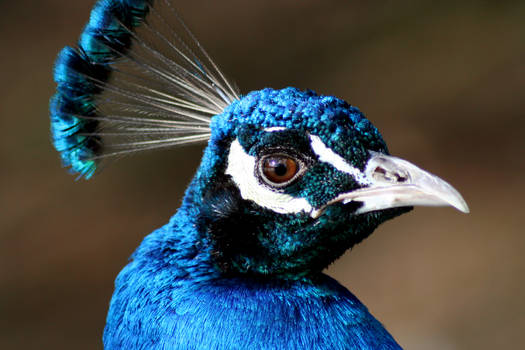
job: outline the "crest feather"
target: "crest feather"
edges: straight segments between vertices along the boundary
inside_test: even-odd
[[[169,0],[99,0],[94,7],[76,48],[66,47],[60,52],[55,64],[54,78],[57,85],[57,91],[50,101],[51,129],[54,146],[61,154],[62,162],[81,177],[89,178],[95,173],[101,159],[140,151],[206,141],[210,136],[210,121],[212,116],[219,114],[239,96],[237,88],[228,81],[179,16]]]

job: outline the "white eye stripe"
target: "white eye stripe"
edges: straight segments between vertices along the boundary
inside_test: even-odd
[[[356,181],[362,185],[367,185],[371,184],[370,180],[357,168],[352,166],[345,161],[344,158],[337,154],[329,148],[324,143],[321,138],[315,135],[310,135],[311,147],[314,152],[318,156],[320,161],[327,163],[331,165],[335,168],[340,171],[351,175]]]
[[[278,213],[285,214],[304,212],[309,214],[314,210],[309,202],[304,198],[297,198],[284,193],[276,192],[261,184],[255,174],[256,170],[256,157],[247,154],[237,139],[231,144],[228,156],[228,165],[225,173],[230,176],[239,189],[243,199],[253,201],[258,205]]]
[[[271,127],[269,128],[265,128],[264,131],[267,132],[275,132],[287,130],[287,128],[283,127]]]
[[[344,158],[337,154],[329,148],[326,145],[319,136],[309,134],[311,145],[312,150],[318,155],[320,161],[325,162],[331,165],[340,171],[347,173],[351,175],[355,178],[357,182],[363,185],[369,185],[371,182],[359,169],[352,166],[347,163]],[[287,130],[287,128],[283,127],[272,127],[264,129],[265,132],[275,132]]]

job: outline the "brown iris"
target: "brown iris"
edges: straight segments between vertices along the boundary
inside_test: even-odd
[[[266,179],[271,182],[277,184],[281,184],[285,183],[289,181],[297,174],[298,170],[298,166],[296,160],[293,159],[284,155],[274,155],[266,157],[263,161],[262,166],[262,172]]]

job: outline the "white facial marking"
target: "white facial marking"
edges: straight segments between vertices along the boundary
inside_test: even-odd
[[[265,132],[271,132],[282,131],[287,130],[287,128],[283,127],[272,127],[264,129]]]
[[[297,198],[280,192],[274,191],[260,183],[256,177],[256,158],[246,153],[237,139],[231,143],[228,158],[228,162],[226,174],[230,175],[240,191],[243,199],[252,201],[260,206],[282,214],[305,212],[309,214],[312,213],[313,209],[309,202],[304,198]]]
[[[348,174],[352,175],[355,180],[362,185],[369,185],[371,182],[359,169],[352,166],[345,161],[341,156],[337,154],[325,145],[322,140],[318,136],[314,135],[310,135],[311,147],[314,152],[318,155],[320,161],[325,162],[331,165],[338,170]]]

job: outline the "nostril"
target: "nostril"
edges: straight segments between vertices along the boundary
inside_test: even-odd
[[[378,180],[386,181],[390,182],[401,183],[408,182],[409,178],[408,174],[400,172],[390,171],[380,166],[378,166],[374,169],[373,173],[373,177]]]
[[[394,180],[391,175],[387,170],[380,166],[377,166],[374,170],[371,176],[377,180],[382,181],[392,182]]]
[[[406,182],[408,180],[408,176],[399,174],[400,173],[396,173],[395,175],[396,177],[396,181],[399,182]]]
[[[386,170],[381,167],[378,166],[374,171],[374,173],[377,173],[382,175],[386,175]]]

